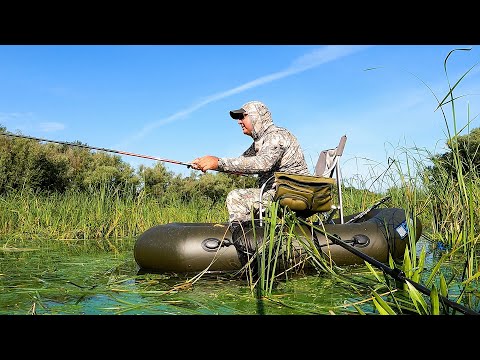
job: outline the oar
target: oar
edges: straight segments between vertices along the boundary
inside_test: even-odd
[[[8,133],[0,133],[3,135],[13,137],[29,139],[39,141],[55,143],[64,145],[80,147],[95,150],[108,152],[137,157],[149,159],[164,162],[172,163],[186,166],[190,168],[192,163],[181,162],[181,161],[172,160],[146,155],[138,154],[117,150],[102,148],[75,143],[60,141],[44,139],[35,137],[14,134]]]
[[[390,194],[375,203],[370,207],[358,214],[351,219],[346,222],[345,224],[353,223],[354,222],[363,217],[371,211],[379,206],[391,198]]]
[[[417,283],[406,277],[405,273],[399,269],[395,268],[391,268],[383,263],[367,255],[348,244],[335,234],[330,234],[318,227],[312,226],[317,230],[321,232],[327,239],[331,239],[333,243],[340,246],[358,256],[369,263],[377,267],[395,279],[405,283],[407,282],[411,284],[418,290],[424,294],[430,297],[431,290],[422,285]],[[449,306],[467,315],[480,315],[480,313],[474,311],[458,303],[454,302],[439,294],[439,299]],[[312,225],[301,219],[299,219],[307,225]]]

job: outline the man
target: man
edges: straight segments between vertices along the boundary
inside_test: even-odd
[[[227,172],[249,174],[258,174],[258,188],[242,189],[234,189],[227,195],[226,204],[229,214],[229,223],[251,221],[251,211],[258,212],[260,191],[263,184],[267,182],[262,198],[262,203],[264,207],[273,199],[275,192],[274,172],[278,171],[298,174],[309,175],[309,171],[301,148],[295,136],[290,133],[287,129],[276,126],[273,122],[271,114],[266,105],[259,101],[249,101],[239,109],[230,111],[230,116],[238,121],[244,134],[252,137],[253,142],[250,146],[241,156],[233,158],[221,158],[209,155],[197,158],[191,162],[193,168],[205,172],[209,170],[216,170]]]

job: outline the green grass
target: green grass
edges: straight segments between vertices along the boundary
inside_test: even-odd
[[[105,188],[92,193],[70,192],[63,194],[36,194],[30,191],[11,193],[0,198],[0,238],[6,240],[28,240],[57,239],[61,240],[78,239],[113,239],[137,236],[152,226],[172,222],[217,222],[228,218],[224,204],[212,204],[199,198],[197,202],[185,203],[179,200],[160,201],[154,197],[127,195],[120,196],[113,190]]]
[[[387,166],[374,163],[368,170],[368,176],[343,179],[343,206],[345,215],[360,212],[388,194],[390,199],[386,206],[402,208],[406,211],[409,229],[415,229],[413,221],[420,220],[423,226],[422,236],[430,240],[434,247],[446,249],[427,274],[424,270],[425,248],[416,249],[415,234],[409,233],[409,245],[401,265],[390,263],[391,267],[399,265],[408,277],[432,289],[431,297],[426,297],[407,284],[399,288],[392,286],[392,282],[378,276],[375,269],[371,269],[371,276],[377,279],[375,285],[370,285],[372,307],[380,314],[405,313],[431,314],[448,313],[452,311],[439,305],[439,294],[464,304],[474,309],[479,308],[480,268],[479,258],[480,216],[477,209],[480,203],[480,175],[475,172],[465,172],[464,164],[473,164],[473,154],[462,155],[458,145],[458,138],[477,116],[471,116],[469,106],[464,126],[459,126],[455,104],[460,97],[453,92],[473,67],[451,85],[447,75],[449,90],[445,96],[439,97],[426,85],[437,101],[437,111],[441,112],[445,122],[447,141],[451,148],[451,163],[446,163],[426,149],[408,147],[395,149],[395,155],[389,156]],[[5,248],[16,241],[38,244],[44,239],[72,240],[77,239],[98,239],[99,248],[116,251],[115,239],[136,237],[150,227],[171,222],[226,222],[228,218],[224,201],[211,202],[201,197],[185,203],[173,193],[165,200],[142,194],[119,194],[113,189],[105,186],[100,190],[90,193],[69,192],[65,194],[37,194],[26,190],[3,195],[0,199],[0,238]],[[280,220],[272,215],[265,217],[264,245],[257,257],[261,276],[251,284],[252,291],[260,298],[269,298],[274,291],[279,256],[288,256],[296,217],[283,216]],[[310,260],[319,273],[327,272],[341,276],[341,270],[323,262],[319,252],[306,244],[306,249],[311,252]],[[457,271],[447,276],[453,260]],[[278,209],[270,209],[270,214],[276,214]],[[284,277],[289,273],[281,270]]]

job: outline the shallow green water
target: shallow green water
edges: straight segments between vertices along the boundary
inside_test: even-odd
[[[67,241],[56,240],[18,243],[10,241],[0,245],[0,315],[151,315],[299,315],[322,314],[359,314],[351,304],[357,302],[365,313],[373,313],[372,301],[362,301],[371,296],[371,290],[378,284],[366,266],[354,266],[342,268],[339,275],[319,274],[298,274],[278,282],[267,299],[259,297],[250,287],[246,279],[226,273],[220,274],[205,274],[191,285],[193,275],[142,273],[135,261],[133,253],[134,239],[124,239],[111,242],[94,240],[78,241]],[[427,245],[427,268],[432,266],[436,255],[429,244],[422,241],[417,246]],[[456,267],[448,263],[445,270],[448,277]]]
[[[0,248],[0,314],[67,314],[71,315],[88,314],[148,314],[181,315],[196,314],[215,315],[262,314],[273,315],[347,313],[355,310],[351,307],[343,307],[344,302],[352,302],[355,295],[350,286],[346,286],[333,277],[313,275],[297,275],[293,278],[279,282],[268,300],[258,300],[245,279],[234,277],[230,274],[206,274],[191,286],[185,286],[189,276],[173,274],[145,274],[140,272],[133,256],[134,240],[128,239],[104,246],[110,250],[103,250],[96,240],[65,244],[58,240],[44,241],[41,246],[9,243]],[[364,267],[354,267],[351,272],[365,271]],[[118,252],[112,252],[112,246]]]

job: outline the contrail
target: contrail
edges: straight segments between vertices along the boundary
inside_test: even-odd
[[[341,45],[330,45],[317,49],[294,60],[291,65],[284,70],[267,75],[261,77],[231,89],[215,94],[206,97],[202,100],[185,109],[179,111],[163,119],[146,124],[143,128],[123,142],[120,146],[124,146],[139,140],[156,128],[181,119],[186,117],[195,111],[211,103],[268,83],[288,77],[311,69],[346,56],[356,53],[372,46],[365,46],[355,45],[351,46]]]

